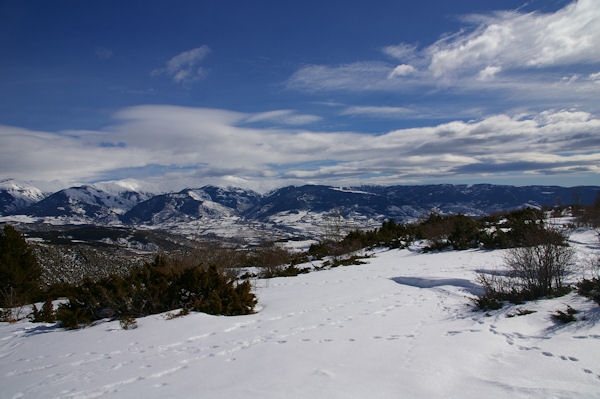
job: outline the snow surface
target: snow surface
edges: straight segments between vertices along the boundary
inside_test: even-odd
[[[600,398],[600,306],[574,294],[550,300],[541,300],[486,313],[473,311],[468,298],[480,288],[475,283],[476,270],[499,271],[503,252],[476,250],[422,254],[415,249],[379,251],[364,264],[313,272],[295,277],[253,281],[259,301],[256,314],[236,317],[213,316],[197,313],[167,321],[164,314],[138,319],[138,329],[122,330],[117,321],[105,321],[79,331],[65,331],[53,325],[35,324],[24,321],[0,326],[0,398],[392,398]],[[573,244],[581,258],[598,254],[598,242],[593,232],[580,230],[573,235]],[[553,321],[550,316],[557,309],[565,310],[568,304],[579,311],[577,322],[564,325]],[[533,314],[510,317],[519,309],[535,310]]]

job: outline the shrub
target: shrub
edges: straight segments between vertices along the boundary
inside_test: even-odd
[[[127,330],[133,329],[137,328],[137,322],[135,318],[129,315],[125,316],[122,316],[119,320],[120,325],[122,329]]]
[[[593,300],[600,305],[600,278],[593,278],[591,279],[585,279],[577,284],[578,292],[581,295]]]
[[[517,286],[518,290],[523,291],[536,298],[547,296],[563,288],[563,284],[566,277],[571,271],[573,264],[573,253],[572,249],[566,246],[553,244],[543,244],[534,246],[517,248],[509,250],[505,258],[505,262],[511,272],[511,276]]]
[[[39,311],[34,303],[32,310],[32,314],[30,315],[32,322],[48,323],[52,323],[56,322],[56,317],[52,302],[51,300],[46,300],[42,307]]]
[[[166,320],[170,320],[188,315],[190,313],[190,309],[186,307],[181,309],[177,312],[176,313],[170,312],[165,315]]]
[[[86,307],[84,303],[78,302],[76,298],[70,298],[68,303],[59,305],[56,313],[56,317],[60,322],[61,327],[72,330],[80,328],[82,325],[89,324],[95,319],[93,313]]]
[[[249,281],[240,282],[219,272],[215,266],[204,269],[200,267],[174,268],[165,256],[157,256],[154,261],[124,277],[114,276],[95,282],[88,280],[73,289],[67,303],[58,307],[57,318],[65,328],[77,328],[82,324],[88,324],[95,320],[110,317],[139,317],[181,308],[213,314],[234,315],[251,313],[256,303]]]
[[[369,256],[359,256],[355,255],[345,259],[341,259],[333,260],[331,263],[331,267],[346,266],[356,265],[367,264],[361,260],[364,259],[369,258]]]
[[[600,227],[600,190],[596,195],[594,202],[591,206],[586,206],[580,205],[578,210],[577,221],[579,225],[589,226],[594,227]]]
[[[309,268],[299,268],[294,265],[277,265],[279,266],[261,268],[259,275],[260,278],[287,277],[290,277],[309,272]]]
[[[2,232],[0,232],[0,307],[13,307],[27,303],[39,294],[41,269],[31,248],[26,242],[23,236],[13,227],[9,225],[5,225]]]
[[[482,221],[489,229],[484,233],[482,232],[481,240],[485,248],[489,249],[512,248],[517,247],[538,245],[544,243],[564,243],[564,236],[559,232],[547,229],[544,224],[544,213],[536,209],[527,208],[512,211],[507,213],[493,215],[483,218]]]
[[[484,293],[477,298],[476,303],[480,309],[485,309],[489,302],[494,306],[501,301],[510,301],[517,304],[527,300],[531,300],[546,296],[559,296],[570,292],[570,287],[564,285],[565,278],[571,271],[573,264],[573,251],[568,246],[552,244],[544,244],[535,246],[509,249],[505,257],[505,263],[509,270],[506,275],[495,275],[479,274],[477,280],[483,287]]]
[[[496,310],[502,308],[503,304],[500,300],[492,295],[483,295],[475,298],[474,301],[475,305],[481,310],[485,311],[490,310]]]
[[[477,248],[481,240],[481,222],[461,214],[443,217],[432,213],[429,218],[420,223],[417,227],[417,231],[420,238],[428,239],[429,245],[423,250],[428,251],[438,251],[450,247],[456,250],[463,250],[471,248]]]
[[[567,323],[571,322],[576,321],[576,317],[574,315],[578,313],[576,310],[569,306],[568,306],[566,310],[566,312],[564,312],[560,310],[556,310],[554,314],[550,316],[555,320],[563,323]]]

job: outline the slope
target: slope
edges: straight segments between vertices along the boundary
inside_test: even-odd
[[[413,250],[378,251],[365,265],[336,268],[293,277],[254,281],[260,304],[256,314],[239,317],[223,317],[195,314],[172,320],[159,315],[139,319],[137,330],[121,330],[117,321],[109,321],[78,331],[64,331],[51,325],[34,325],[25,321],[0,327],[0,381],[2,398],[27,397],[95,398],[100,397],[138,398],[188,397],[203,398],[299,398],[316,397],[339,398],[423,398],[438,397],[461,398],[546,398],[550,397],[593,398],[600,392],[600,368],[597,362],[600,351],[600,311],[596,304],[575,295],[549,300],[542,300],[519,306],[536,312],[524,316],[506,317],[516,313],[515,305],[487,315],[472,311],[468,298],[477,287],[473,281],[477,270],[491,270],[502,264],[502,251],[470,251],[423,254]],[[571,240],[582,260],[598,251],[594,231],[576,231]],[[566,325],[558,324],[549,317],[551,312],[569,305],[580,311],[577,322]]]

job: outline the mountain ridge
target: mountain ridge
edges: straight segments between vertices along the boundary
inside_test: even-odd
[[[355,225],[371,227],[387,219],[394,219],[399,222],[410,222],[426,216],[432,212],[440,214],[465,214],[471,216],[479,216],[512,209],[574,203],[591,204],[600,191],[600,186],[518,186],[483,184],[469,185],[439,184],[435,185],[410,185],[342,187],[318,185],[286,186],[264,194],[242,188],[207,186],[196,188],[186,188],[178,192],[154,194],[125,190],[108,192],[93,184],[68,188],[45,196],[37,201],[24,202],[15,191],[0,189],[0,198],[4,198],[2,213],[4,221],[11,221],[11,216],[24,215],[47,223],[76,224],[120,225],[189,232],[193,230],[208,233],[218,230],[227,235],[227,226],[242,230],[283,231],[288,235],[308,233],[317,229],[332,212]]]

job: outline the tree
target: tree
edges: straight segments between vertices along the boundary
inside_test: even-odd
[[[2,232],[0,232],[0,306],[7,307],[21,305],[32,299],[38,293],[40,286],[41,269],[31,248],[26,242],[22,234],[18,232],[15,228],[9,225],[5,225]]]

